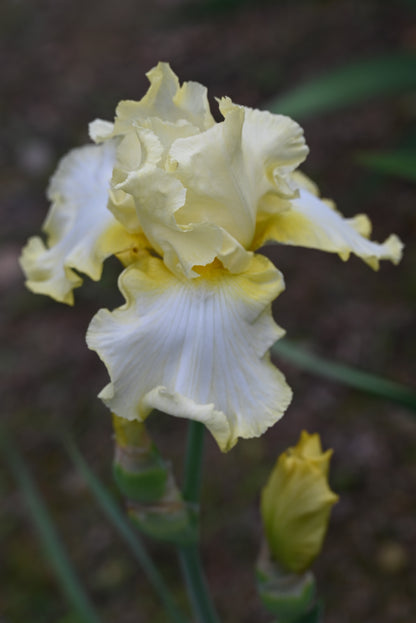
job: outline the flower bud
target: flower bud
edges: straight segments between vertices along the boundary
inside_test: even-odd
[[[329,461],[333,450],[322,451],[319,434],[310,435],[304,430],[296,446],[287,450],[279,457],[268,481],[262,492],[261,501],[261,510],[266,538],[271,557],[284,571],[300,574],[307,570],[321,550],[329,519],[331,508],[339,498],[330,488],[328,482]]]

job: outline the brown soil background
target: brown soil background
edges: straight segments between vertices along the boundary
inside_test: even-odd
[[[113,308],[121,300],[114,288],[117,264],[108,261],[102,284],[87,283],[78,293],[74,310],[26,291],[16,259],[27,237],[38,232],[48,209],[44,189],[57,161],[68,149],[87,142],[87,122],[97,117],[111,119],[119,99],[140,99],[148,85],[144,74],[159,60],[169,61],[181,80],[196,80],[208,86],[211,96],[229,95],[238,103],[256,107],[306,80],[349,61],[389,51],[416,50],[416,21],[411,2],[344,1],[310,2],[184,2],[180,0],[90,0],[3,1],[0,7],[0,48],[2,82],[1,129],[0,330],[3,422],[13,433],[47,503],[72,560],[106,623],[157,623],[167,620],[145,577],[98,507],[59,443],[59,432],[70,429],[91,465],[111,489],[112,434],[109,414],[95,395],[107,381],[106,371],[94,353],[87,350],[83,337],[90,319],[101,306]],[[294,402],[281,422],[260,439],[241,442],[225,456],[208,437],[202,503],[202,551],[208,577],[222,620],[231,623],[264,623],[271,618],[262,611],[254,591],[253,568],[260,542],[259,491],[277,454],[296,441],[301,428],[320,432],[324,446],[334,448],[332,486],[342,496],[334,512],[324,551],[315,567],[321,593],[326,603],[326,623],[411,623],[416,620],[416,420],[410,411],[302,372],[282,360],[278,362],[295,392]],[[394,230],[408,245],[400,267],[384,264],[377,274],[353,257],[346,265],[334,256],[294,248],[274,248],[274,259],[286,277],[287,289],[275,304],[276,321],[287,330],[289,337],[328,357],[415,386],[415,188],[411,184],[368,174],[355,163],[356,153],[364,149],[392,149],[414,136],[415,98],[409,94],[392,98],[377,98],[368,103],[311,119],[303,124],[311,152],[304,169],[347,216],[364,211],[373,219],[375,239],[381,240]],[[0,623],[74,623],[37,540],[30,517],[9,473],[0,461]],[[155,439],[180,476],[187,424],[164,416],[150,421]],[[148,544],[181,602],[184,598],[173,553],[163,546]]]

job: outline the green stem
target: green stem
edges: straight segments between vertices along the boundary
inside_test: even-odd
[[[205,578],[201,562],[198,543],[177,547],[183,575],[195,617],[197,623],[220,623],[219,619],[214,607]],[[192,420],[189,424],[183,489],[183,498],[190,504],[199,505],[202,476],[202,465],[204,434],[205,430],[203,424]]]
[[[190,421],[189,425],[185,465],[183,492],[183,498],[188,502],[198,504],[199,502],[202,477],[202,463],[204,436],[205,429],[202,423],[194,421]]]
[[[178,547],[178,551],[183,574],[192,606],[196,622],[201,623],[221,623],[216,612],[209,593],[202,567],[198,548],[195,544],[189,546],[182,546]]]

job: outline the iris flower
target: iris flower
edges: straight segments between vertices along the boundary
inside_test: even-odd
[[[237,105],[226,97],[218,101],[223,120],[215,123],[210,111],[205,87],[195,82],[180,83],[168,64],[160,63],[147,74],[151,85],[141,101],[123,101],[118,104],[114,123],[96,119],[89,128],[93,144],[71,151],[60,163],[47,191],[52,205],[44,226],[46,244],[38,237],[30,238],[20,260],[30,289],[72,305],[74,289],[81,284],[80,272],[99,280],[105,258],[115,253],[125,267],[118,281],[126,303],[115,311],[99,310],[87,332],[88,346],[99,354],[108,369],[112,381],[99,394],[107,406],[121,418],[144,420],[154,407],[172,415],[199,420],[209,428],[223,451],[232,447],[239,437],[259,436],[282,416],[292,397],[283,375],[270,363],[268,348],[285,332],[272,321],[271,303],[284,289],[283,276],[265,256],[255,252],[267,241],[317,248],[337,253],[345,260],[352,251],[376,269],[381,258],[399,262],[402,244],[393,234],[382,245],[369,241],[370,223],[364,215],[345,220],[328,201],[321,199],[314,184],[296,170],[309,153],[301,127],[288,117]]]

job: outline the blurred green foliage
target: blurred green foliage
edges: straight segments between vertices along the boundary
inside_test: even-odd
[[[336,381],[348,386],[365,392],[369,394],[401,404],[416,412],[416,390],[401,385],[397,383],[368,373],[346,365],[322,358],[284,339],[276,342],[271,352],[288,360],[300,368],[316,375]]]
[[[389,96],[416,88],[416,53],[393,53],[369,59],[360,59],[353,63],[338,68],[317,78],[312,79],[289,92],[278,97],[267,104],[267,108],[273,112],[290,115],[297,119],[303,119],[357,104],[378,96]]]
[[[398,150],[390,152],[364,152],[357,155],[357,162],[364,167],[369,169],[382,175],[389,175],[399,177],[411,182],[416,182],[416,151],[406,150]]]
[[[84,623],[100,623],[101,620],[85,591],[76,574],[70,561],[46,506],[43,501],[29,470],[11,438],[2,428],[0,434],[0,446],[1,454],[17,482],[20,491],[28,508],[30,517],[37,530],[42,547],[50,564],[54,570],[58,581],[64,594],[80,621]],[[70,614],[70,620],[75,622],[74,615]]]

